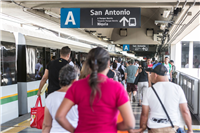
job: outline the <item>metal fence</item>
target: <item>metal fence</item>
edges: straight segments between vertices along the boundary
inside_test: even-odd
[[[185,74],[181,72],[177,72],[177,80],[176,78],[177,84],[179,84],[181,86],[185,94],[186,98],[188,102],[188,107],[189,107],[191,112],[200,119],[200,90],[199,91],[200,87],[200,80],[191,76]]]

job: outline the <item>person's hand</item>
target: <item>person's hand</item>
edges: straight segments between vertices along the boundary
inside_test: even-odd
[[[142,128],[138,129],[131,129],[127,132],[132,133],[143,133],[143,132]]]
[[[37,95],[38,96],[40,96],[41,92],[41,91],[38,90]]]

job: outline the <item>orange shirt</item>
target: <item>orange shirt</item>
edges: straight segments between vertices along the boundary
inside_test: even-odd
[[[117,119],[117,123],[119,123],[123,121],[123,119],[120,113],[119,114]],[[128,133],[128,131],[117,131],[117,133]]]

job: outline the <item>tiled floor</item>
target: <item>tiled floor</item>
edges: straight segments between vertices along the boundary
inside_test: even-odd
[[[2,132],[0,133],[41,133],[41,130],[33,128],[29,128],[30,124],[29,118],[30,120],[30,114],[26,114],[26,115],[19,117],[9,122],[5,123],[1,125],[1,130]],[[143,108],[136,106],[139,104],[137,103],[132,103],[132,107],[133,113],[135,117],[136,121],[136,129],[138,129],[140,124],[140,117],[142,109]],[[199,123],[196,121],[195,119],[195,123]],[[147,133],[147,131],[143,132],[146,133]]]

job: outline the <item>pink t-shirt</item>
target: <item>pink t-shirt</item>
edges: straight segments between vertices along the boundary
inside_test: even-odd
[[[98,74],[99,79],[104,82],[100,83],[101,94],[102,94],[101,98],[99,100],[99,95],[97,94],[93,103],[93,110],[91,109],[90,102],[90,97],[91,89],[89,85],[89,76],[88,76],[84,79],[74,82],[67,92],[65,96],[65,98],[67,98],[74,102],[74,103],[78,105],[79,118],[78,125],[75,131],[75,133],[106,133],[117,133],[117,124],[116,124],[118,112],[118,107],[122,105],[127,102],[128,102],[128,95],[127,93],[121,84],[117,82],[112,79],[106,78],[108,77],[102,74]]]

